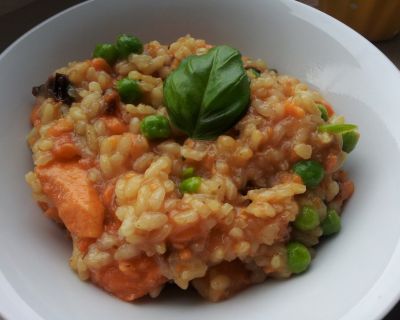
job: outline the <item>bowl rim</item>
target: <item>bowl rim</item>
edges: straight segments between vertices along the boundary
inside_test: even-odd
[[[394,306],[400,299],[400,287],[396,284],[400,283],[400,274],[398,271],[400,268],[400,235],[388,263],[382,273],[371,287],[360,300],[343,315],[339,319],[341,320],[364,319],[382,319]],[[0,318],[9,319],[23,319],[46,320],[33,309],[16,291],[0,269]],[[341,34],[334,37],[350,37],[364,46],[371,54],[375,56],[387,65],[390,70],[397,72],[398,78],[400,84],[400,71],[391,60],[374,45],[360,34],[340,21],[313,7],[294,0],[278,0],[292,7],[296,7],[301,11],[307,11],[313,15],[321,17],[329,23],[329,29],[333,25],[340,29]],[[38,24],[23,34],[10,44],[0,55],[0,62],[21,42],[30,35],[47,24],[49,22],[63,15],[76,10],[91,3],[96,2],[96,0],[87,0],[71,6],[51,16]]]

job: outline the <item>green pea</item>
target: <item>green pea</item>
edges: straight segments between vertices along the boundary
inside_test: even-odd
[[[113,65],[117,59],[118,57],[118,51],[114,45],[105,43],[107,44],[97,44],[93,52],[93,57],[96,58],[101,58],[105,59],[108,63],[108,64]]]
[[[196,176],[185,179],[181,182],[179,186],[181,193],[193,193],[197,192],[200,187],[201,183],[201,178]]]
[[[287,246],[287,259],[288,267],[290,271],[296,274],[304,272],[309,266],[311,262],[311,255],[307,247],[302,244],[298,242],[290,242]]]
[[[317,106],[321,113],[321,118],[326,121],[328,121],[329,117],[327,110],[325,106],[321,104],[316,104],[316,106]]]
[[[322,221],[321,226],[323,231],[323,235],[327,236],[330,235],[337,233],[341,230],[341,219],[336,210],[332,209],[328,209],[328,212],[326,218]]]
[[[343,143],[342,148],[343,151],[347,153],[349,153],[354,150],[354,149],[358,142],[360,134],[356,131],[350,131],[342,134]]]
[[[153,139],[162,139],[167,138],[171,135],[171,131],[168,119],[165,117],[161,115],[151,115],[146,117],[142,120],[140,128],[141,128],[141,132],[146,138]]]
[[[302,178],[303,182],[306,186],[311,188],[316,186],[323,180],[325,172],[323,167],[319,162],[312,160],[306,160],[298,162],[292,167],[292,168],[294,172]]]
[[[319,220],[319,215],[315,209],[313,207],[309,206],[306,206],[302,207],[301,212],[298,214],[294,223],[295,228],[301,231],[308,231],[312,230],[318,226],[320,221]]]
[[[129,54],[133,53],[140,54],[143,52],[143,45],[140,39],[136,37],[124,34],[121,34],[117,39],[116,46],[118,50],[120,58],[126,58]]]
[[[124,78],[122,79],[117,81],[117,83],[116,87],[121,99],[124,103],[135,103],[139,100],[142,95],[138,82],[134,80],[128,78]]]
[[[182,178],[185,179],[192,177],[193,177],[195,172],[193,167],[187,167],[183,169],[182,174]]]

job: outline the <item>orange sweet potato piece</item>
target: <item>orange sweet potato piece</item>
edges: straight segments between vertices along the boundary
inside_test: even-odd
[[[146,256],[136,258],[125,261],[121,261],[102,269],[95,269],[91,271],[91,277],[92,281],[109,292],[126,301],[131,301],[139,298],[160,287],[164,283],[166,282],[166,278],[161,274],[160,269],[154,259]]]
[[[100,236],[103,230],[104,208],[100,200],[96,191],[87,178],[86,171],[81,168],[77,162],[67,162],[65,163],[56,163],[43,167],[37,167],[35,171],[42,185],[44,193],[52,200],[58,211],[58,215],[68,230],[73,234],[79,237],[96,238]]]
[[[105,59],[101,58],[93,58],[91,61],[92,66],[98,71],[104,71],[108,73],[112,73],[112,69]]]
[[[149,145],[146,139],[143,135],[135,134],[131,134],[132,140],[132,146],[130,150],[130,155],[133,161],[134,160],[138,158],[142,155],[149,150]]]
[[[72,131],[74,127],[72,121],[68,119],[64,118],[59,118],[54,125],[48,129],[48,135],[55,137],[57,137],[65,133],[70,132]]]
[[[292,116],[296,118],[301,118],[305,116],[305,111],[300,107],[291,102],[286,102],[285,105],[285,114],[288,115]]]
[[[128,131],[128,126],[120,119],[116,117],[112,116],[105,116],[100,118],[104,121],[106,127],[110,134],[115,135],[121,134]]]
[[[78,147],[74,144],[71,133],[64,133],[56,138],[52,150],[53,155],[55,159],[55,160],[62,161],[67,161],[72,159],[80,155],[80,151]]]

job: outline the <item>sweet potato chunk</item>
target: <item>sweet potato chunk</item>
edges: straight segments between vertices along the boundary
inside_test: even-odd
[[[71,160],[80,156],[80,152],[79,148],[75,145],[73,141],[72,136],[70,133],[64,133],[56,138],[54,144],[52,151],[54,158],[58,161],[67,161]]]
[[[161,285],[165,283],[167,279],[161,274],[160,269],[154,259],[146,256],[140,257],[120,262],[99,270],[92,270],[91,275],[92,281],[102,287],[107,291],[126,301],[132,301],[150,293],[151,291],[159,289]]]
[[[43,190],[46,195],[51,198],[58,210],[59,217],[70,232],[79,237],[95,238],[100,236],[103,230],[104,208],[100,200],[96,191],[87,178],[86,171],[80,168],[77,162],[67,162],[65,163],[57,163],[42,167],[37,167],[35,171],[42,185]]]
[[[118,135],[128,131],[128,126],[120,119],[114,116],[105,116],[101,118],[99,118],[103,120],[106,127],[109,132],[113,135]]]

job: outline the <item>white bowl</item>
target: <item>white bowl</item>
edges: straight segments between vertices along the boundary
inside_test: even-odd
[[[399,200],[400,180],[399,127],[400,73],[372,44],[342,24],[322,13],[293,1],[232,1],[124,0],[116,1],[98,0],[76,6],[46,21],[19,39],[0,56],[0,216],[0,241],[2,248],[0,259],[0,310],[7,319],[172,319],[272,319],[361,319],[365,320],[383,317],[400,295],[400,204]],[[28,117],[33,100],[30,93],[31,87],[43,82],[54,69],[71,61],[89,57],[96,43],[114,40],[116,35],[124,32],[135,34],[146,41],[156,39],[167,44],[186,32],[215,44],[228,44],[238,48],[247,55],[264,59],[280,72],[294,75],[319,89],[338,111],[346,116],[349,121],[359,124],[362,137],[357,149],[349,157],[346,168],[356,184],[356,193],[346,206],[342,233],[320,246],[310,271],[287,281],[270,281],[251,288],[222,303],[215,304],[204,302],[190,294],[170,291],[157,300],[128,304],[117,299],[88,283],[81,282],[69,268],[67,262],[71,252],[70,241],[56,225],[44,217],[31,198],[30,192],[22,176],[32,167],[30,153],[24,141],[29,129]]]

